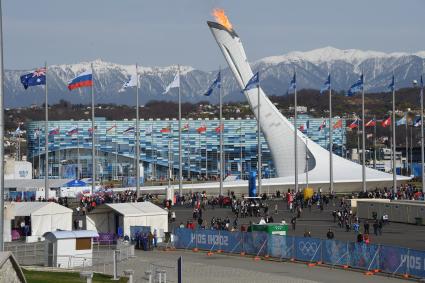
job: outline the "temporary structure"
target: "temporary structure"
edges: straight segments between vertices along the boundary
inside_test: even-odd
[[[164,236],[164,232],[168,232],[168,212],[156,205],[150,202],[137,202],[133,203],[117,203],[105,204],[97,207],[86,215],[86,229],[106,233],[118,233],[118,231],[122,231],[124,235],[130,236],[130,227],[140,226],[149,227],[152,232],[156,229],[159,237],[161,238]]]
[[[26,226],[28,231],[26,239],[28,241],[37,241],[42,237],[44,233],[54,231],[58,229],[65,230],[72,230],[72,210],[56,203],[50,202],[11,202],[6,204],[6,211],[5,232],[6,240],[11,240],[11,235],[12,229],[19,230]]]

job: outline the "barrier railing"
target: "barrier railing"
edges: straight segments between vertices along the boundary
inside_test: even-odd
[[[174,232],[174,247],[181,249],[204,250],[210,254],[214,252],[221,251],[232,254],[251,255],[255,258],[264,257],[270,257],[283,260],[293,260],[302,261],[313,265],[323,263],[332,266],[349,267],[364,270],[368,272],[383,272],[394,275],[411,276],[425,279],[425,251],[392,246],[318,239],[290,236],[271,235],[264,232],[233,232],[213,230],[194,230],[182,228],[177,228]]]

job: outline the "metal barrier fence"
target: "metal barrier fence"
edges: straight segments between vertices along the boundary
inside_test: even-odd
[[[182,228],[177,228],[174,232],[174,247],[182,249],[198,249],[210,251],[216,251],[220,250],[227,253],[246,254],[257,256],[268,256],[282,260],[289,259],[314,263],[320,262],[333,266],[341,266],[361,269],[366,271],[373,270],[379,270],[391,274],[403,275],[407,274],[414,277],[425,278],[425,251],[382,245],[348,242],[291,236],[270,235],[264,232],[233,232],[214,230],[194,230]]]
[[[93,254],[65,255],[57,256],[57,263],[60,264],[60,268],[71,269],[93,269],[107,271],[113,263],[114,252],[118,250],[117,257],[117,262],[123,261],[128,259],[134,257],[134,245],[126,244],[109,245],[100,243],[93,243]],[[11,251],[20,265],[24,266],[26,265],[47,266],[47,256],[44,242],[28,243],[23,243],[7,243],[5,246],[5,251]],[[57,268],[56,266],[52,268]]]

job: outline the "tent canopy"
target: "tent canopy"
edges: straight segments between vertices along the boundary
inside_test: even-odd
[[[87,183],[83,182],[85,181],[79,180],[73,180],[69,182],[64,185],[64,187],[83,187],[87,186]]]
[[[42,236],[51,241],[52,241],[56,239],[64,239],[83,238],[92,238],[97,237],[100,235],[95,231],[86,230],[68,231],[59,230],[57,231],[47,232]]]
[[[122,215],[127,216],[140,216],[161,215],[167,215],[168,217],[168,212],[165,210],[154,204],[150,202],[138,202],[134,203],[113,203],[107,204],[105,205]]]
[[[26,216],[41,215],[60,214],[64,214],[71,213],[72,215],[72,210],[61,205],[51,202],[13,202],[12,205],[14,206],[15,216]]]

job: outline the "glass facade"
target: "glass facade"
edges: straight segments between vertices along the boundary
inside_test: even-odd
[[[49,175],[55,178],[87,178],[91,177],[92,160],[91,151],[92,140],[91,121],[86,120],[70,121],[49,121]],[[97,176],[103,180],[120,179],[135,175],[135,120],[108,121],[101,118],[96,118],[95,137],[97,172]],[[182,121],[183,178],[207,177],[209,179],[216,179],[219,171],[219,135],[220,131],[219,120],[190,119]],[[143,166],[143,178],[166,179],[168,175],[168,168],[171,167],[173,176],[178,176],[178,120],[150,120],[140,120],[140,162]],[[224,167],[226,175],[233,175],[238,177],[246,178],[249,171],[255,170],[257,161],[256,119],[228,119],[223,121]],[[36,175],[40,177],[44,176],[44,121],[28,122],[27,132],[28,138],[28,159],[34,163]],[[310,119],[306,116],[300,115],[299,126],[309,119],[310,127],[305,133],[322,146],[328,148],[328,127],[319,132],[318,128],[324,119]],[[275,177],[275,172],[270,151],[265,140],[261,136],[263,170],[265,177]],[[334,131],[335,150],[342,148],[345,144],[345,120],[343,127]]]

